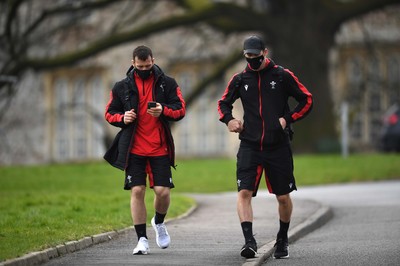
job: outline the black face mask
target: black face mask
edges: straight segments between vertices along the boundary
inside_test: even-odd
[[[257,70],[259,67],[260,69],[260,67],[264,60],[264,56],[262,55],[258,56],[260,57],[250,58],[246,58],[246,59],[250,66],[253,70]]]
[[[135,71],[140,78],[144,80],[148,79],[152,73],[152,68],[148,70],[140,70],[136,68],[135,67]]]

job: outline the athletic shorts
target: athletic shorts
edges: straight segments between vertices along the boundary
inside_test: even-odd
[[[237,154],[237,183],[238,191],[245,189],[253,191],[253,197],[255,197],[257,193],[263,171],[265,171],[265,179],[267,187],[270,193],[277,195],[284,195],[296,190],[297,190],[293,173],[293,158],[290,145],[284,145],[268,150],[268,149],[261,151],[245,143],[241,142],[239,150]]]
[[[124,190],[130,190],[134,186],[142,185],[146,186],[146,180],[148,175],[150,189],[156,186],[160,186],[174,188],[169,158],[168,156],[146,157],[133,154],[130,154],[128,166],[125,172],[125,177]]]

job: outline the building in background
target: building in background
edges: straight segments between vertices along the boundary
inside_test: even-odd
[[[389,8],[366,15],[361,18],[350,21],[342,26],[336,37],[337,44],[331,54],[331,90],[335,107],[339,118],[340,106],[344,103],[348,103],[349,109],[349,141],[350,149],[356,151],[371,151],[379,149],[384,114],[391,106],[400,104],[400,7],[395,8]],[[338,118],[338,130],[340,127]]]
[[[182,90],[183,96],[188,96],[194,85],[205,77],[217,62],[227,56],[226,51],[240,50],[245,34],[228,36],[218,33],[205,26],[199,26],[194,30],[178,28],[138,41],[116,47],[69,68],[59,68],[38,73],[28,72],[19,84],[18,92],[0,129],[0,165],[101,160],[107,145],[118,130],[105,122],[103,114],[111,89],[115,83],[123,78],[131,63],[132,51],[137,45],[146,44],[153,49],[156,62],[169,75],[175,77]],[[393,104],[400,103],[400,9],[386,9],[346,23],[337,34],[337,45],[331,52],[331,78],[332,96],[337,111],[342,103],[347,101],[350,106],[350,143],[353,150],[362,151],[376,149],[381,125],[381,116]],[[237,134],[233,134],[218,120],[217,103],[222,94],[229,79],[233,74],[242,70],[246,61],[242,60],[235,65],[217,82],[212,85],[190,106],[184,119],[173,126],[173,131],[178,158],[222,156],[227,157],[234,156],[239,143]],[[241,118],[241,104],[238,100],[234,109],[236,117]],[[103,19],[100,14],[98,18],[89,18],[88,32],[97,19]],[[153,10],[151,15],[164,12],[169,9],[161,6],[160,10]],[[63,40],[75,45],[80,39],[75,36],[76,40]]]

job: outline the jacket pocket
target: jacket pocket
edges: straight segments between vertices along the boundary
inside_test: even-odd
[[[266,131],[263,143],[265,145],[273,145],[283,143],[286,138],[286,135],[284,131],[279,129],[277,130],[272,130]]]
[[[274,119],[272,125],[266,129],[263,142],[264,145],[274,145],[283,143],[287,138],[287,135],[281,125],[278,119]]]

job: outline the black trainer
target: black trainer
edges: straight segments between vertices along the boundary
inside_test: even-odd
[[[288,241],[287,237],[286,239],[278,238],[274,246],[276,247],[274,253],[274,258],[277,259],[285,258],[289,258],[288,245]]]
[[[256,256],[257,252],[257,244],[254,238],[252,240],[248,240],[244,245],[241,250],[240,255],[246,258],[253,258]]]

